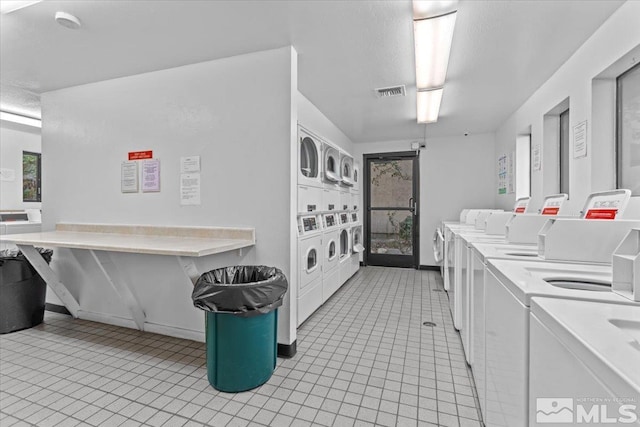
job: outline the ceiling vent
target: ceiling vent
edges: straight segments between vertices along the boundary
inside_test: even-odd
[[[382,88],[375,89],[376,96],[379,98],[393,97],[400,96],[405,96],[406,94],[405,87],[406,86],[402,85],[397,86]]]

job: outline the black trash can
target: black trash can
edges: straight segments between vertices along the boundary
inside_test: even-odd
[[[0,251],[0,335],[32,327],[43,322],[46,296],[46,283],[35,270],[21,252],[17,249]],[[50,263],[53,253],[51,249],[36,248],[47,262]]]
[[[255,388],[269,380],[275,368],[277,353],[277,309],[281,304],[288,287],[286,278],[280,269],[264,266],[237,266],[218,269],[204,274],[197,280],[192,296],[194,306],[206,311],[206,340],[207,368],[209,383],[216,389],[227,392],[239,392]]]

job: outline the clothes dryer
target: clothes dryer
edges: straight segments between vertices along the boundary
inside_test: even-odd
[[[354,172],[353,157],[344,152],[340,152],[340,161],[341,181],[341,185],[348,187],[354,187]]]
[[[585,264],[537,262],[533,261],[525,262],[489,259],[485,282],[485,335],[486,339],[485,358],[485,413],[484,420],[486,425],[510,427],[528,426],[529,402],[530,309],[532,297],[541,297],[602,302],[624,305],[633,305],[640,310],[640,305],[611,291],[611,267]]]
[[[319,137],[318,137],[300,125],[298,127],[298,166],[297,171],[298,179],[298,184],[313,187],[322,187],[321,155],[322,151],[322,144]]]
[[[340,166],[340,155],[338,149],[325,142],[323,145],[323,177],[325,186],[338,186],[341,181]]]

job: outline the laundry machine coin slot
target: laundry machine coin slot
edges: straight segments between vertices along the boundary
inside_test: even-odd
[[[555,278],[557,279],[545,279],[546,282],[553,286],[566,289],[605,292],[611,291],[611,283],[604,282],[600,281],[588,281],[569,279]]]

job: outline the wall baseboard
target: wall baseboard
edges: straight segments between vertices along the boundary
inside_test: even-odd
[[[49,303],[45,303],[45,310],[58,313],[67,315],[71,315],[71,313],[67,310],[65,306],[61,305],[53,304]]]
[[[287,345],[288,344],[282,344],[278,343],[277,346],[277,355],[280,357],[287,358],[291,358],[296,354],[297,350],[297,340],[292,343]]]
[[[424,265],[419,265],[419,270],[437,271],[440,271],[440,267],[438,266]]]

